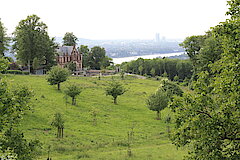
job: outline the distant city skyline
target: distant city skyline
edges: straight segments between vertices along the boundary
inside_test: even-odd
[[[47,24],[48,28],[48,32],[51,37],[63,37],[66,32],[73,32],[78,38],[95,39],[151,39],[155,40],[155,36],[158,32],[160,37],[165,37],[168,39],[183,39],[188,36],[204,34],[207,31],[221,22],[225,21],[226,17],[225,14],[227,10],[227,0],[180,0],[171,0],[167,1],[161,0],[89,0],[70,0],[66,1],[60,0],[20,0],[6,0],[1,2],[0,18],[6,28],[9,35],[14,31],[20,20],[25,19],[28,15],[35,14],[39,16],[43,22]]]

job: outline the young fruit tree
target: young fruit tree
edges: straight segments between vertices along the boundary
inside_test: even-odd
[[[72,105],[76,105],[76,96],[78,96],[81,92],[82,91],[80,87],[76,84],[70,84],[65,91],[65,93],[66,95],[71,97],[72,99]]]
[[[64,125],[64,121],[61,113],[55,113],[53,121],[52,120],[52,125],[57,128],[57,138],[63,138],[63,133]]]
[[[169,98],[167,92],[161,89],[158,89],[157,92],[149,96],[146,102],[147,106],[150,110],[158,112],[157,113],[157,118],[155,119],[160,120],[161,118],[160,111],[167,107],[168,105]]]
[[[113,97],[114,103],[115,104],[117,104],[117,97],[125,93],[126,91],[126,90],[123,86],[123,85],[118,82],[114,81],[112,81],[106,89],[106,95],[109,95]]]
[[[57,67],[59,66],[55,66],[53,67],[52,67],[50,71],[46,74],[48,74],[47,79],[47,80],[50,84],[51,85],[56,85],[57,83],[58,89],[59,91],[60,89],[60,83],[64,82],[65,81],[66,81],[70,74],[69,70],[65,68]]]

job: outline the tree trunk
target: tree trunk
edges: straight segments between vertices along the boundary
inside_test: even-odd
[[[155,119],[160,120],[161,120],[161,118],[160,111],[157,111],[157,118]]]
[[[114,104],[117,104],[117,97],[114,97]]]
[[[72,97],[72,105],[75,105],[75,97]]]
[[[58,86],[58,90],[60,90],[60,83],[58,83],[57,86]]]
[[[57,138],[59,138],[59,127],[57,130]]]
[[[170,135],[170,127],[171,126],[167,125],[167,131],[169,137]]]

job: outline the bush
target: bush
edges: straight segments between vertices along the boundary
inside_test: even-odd
[[[169,97],[173,98],[172,97],[173,95],[182,96],[183,94],[183,92],[181,88],[177,85],[167,80],[164,80],[161,82],[163,90],[167,92]]]
[[[22,72],[22,74],[27,75],[29,75],[29,72]]]
[[[23,72],[19,70],[8,70],[3,72],[6,74],[15,74],[22,75],[22,74],[26,75],[30,74],[27,72]]]

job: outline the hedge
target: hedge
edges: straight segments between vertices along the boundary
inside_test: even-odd
[[[14,74],[25,75],[29,75],[29,72],[25,72],[18,70],[9,70],[2,72],[5,74]]]

